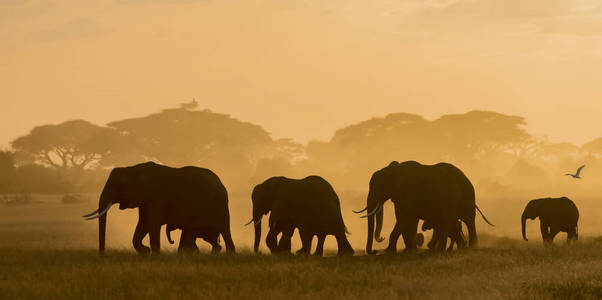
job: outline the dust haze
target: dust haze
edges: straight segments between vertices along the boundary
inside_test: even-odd
[[[151,161],[175,167],[194,165],[214,170],[228,190],[232,235],[237,248],[248,252],[253,246],[253,226],[244,226],[252,216],[251,192],[254,186],[273,176],[300,178],[317,174],[332,184],[340,199],[343,216],[355,254],[363,253],[367,231],[366,220],[351,212],[365,207],[371,175],[393,161],[415,160],[424,164],[451,163],[463,171],[475,187],[477,205],[495,226],[489,226],[477,215],[476,227],[483,249],[508,249],[519,255],[542,248],[539,221],[527,221],[528,244],[521,239],[520,214],[530,199],[565,196],[573,200],[579,209],[579,242],[588,246],[578,252],[529,252],[544,260],[542,269],[549,267],[548,257],[595,257],[602,233],[602,63],[602,5],[596,0],[316,0],[209,0],[103,0],[92,3],[78,1],[0,0],[0,241],[0,252],[26,250],[87,251],[98,247],[98,223],[81,220],[81,215],[97,208],[100,193],[112,168]],[[107,247],[121,254],[132,252],[132,237],[138,216],[137,211],[112,209],[108,216]],[[391,202],[385,205],[383,234],[387,239],[396,219]],[[329,256],[338,248],[334,237],[325,239]],[[169,245],[162,232],[161,247],[175,253],[177,246]],[[584,164],[580,179],[566,176]],[[295,232],[293,250],[302,246]],[[556,236],[556,243],[564,243],[566,233]],[[387,242],[374,244],[376,249],[385,249]],[[204,252],[210,251],[206,243],[198,242]],[[511,290],[509,282],[497,290]],[[262,241],[261,252],[270,253]]]

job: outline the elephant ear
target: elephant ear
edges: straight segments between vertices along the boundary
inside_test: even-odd
[[[120,209],[133,208],[137,208],[143,205],[144,199],[148,198],[149,190],[153,187],[152,178],[153,171],[146,168],[134,168],[127,170],[124,175],[120,178],[122,186],[120,198],[122,198]]]

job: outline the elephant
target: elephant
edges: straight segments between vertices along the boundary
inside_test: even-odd
[[[447,237],[458,219],[462,220],[467,226],[469,234],[469,243],[470,247],[476,247],[478,242],[475,223],[475,207],[486,222],[492,225],[485,217],[475,203],[475,193],[473,185],[460,169],[448,163],[440,163],[433,165],[424,165],[414,161],[408,161],[401,163],[394,161],[387,166],[373,173],[369,183],[369,189],[366,208],[354,212],[358,213],[369,211],[363,218],[368,218],[368,234],[366,248],[367,254],[373,254],[372,246],[374,237],[378,242],[385,240],[380,237],[383,220],[383,206],[386,201],[391,199],[395,206],[396,223],[389,237],[389,245],[385,251],[392,253],[397,253],[396,246],[400,233],[403,237],[407,251],[416,250],[416,234],[419,219],[428,220],[434,229],[433,238],[435,242],[434,250],[445,250]],[[376,216],[376,230],[374,226]]]
[[[207,242],[213,247],[211,252],[215,254],[220,252],[222,248],[219,243],[219,233],[215,229],[211,228],[203,228],[193,231],[187,231],[193,234],[189,237],[185,236],[182,232],[179,245],[178,250],[180,252],[188,250],[198,250],[195,242],[196,238],[201,238]],[[169,243],[174,245],[174,241],[171,238],[171,231],[177,229],[181,229],[174,225],[168,224],[166,226],[166,235]]]
[[[578,240],[578,226],[579,212],[573,201],[566,197],[560,198],[542,198],[529,201],[524,210],[521,217],[522,235],[524,240],[528,241],[526,234],[526,219],[534,219],[539,217],[541,234],[545,245],[551,245],[555,236],[561,231],[567,232],[567,243]]]
[[[196,230],[206,228],[211,228],[218,232],[223,237],[228,253],[235,253],[235,247],[231,237],[227,190],[215,173],[207,169],[190,166],[175,168],[150,162],[146,162],[132,166],[114,168],[110,174],[100,196],[97,210],[84,216],[89,220],[99,218],[99,252],[103,255],[105,248],[105,239],[107,215],[112,205],[119,203],[119,209],[138,208],[138,220],[132,241],[135,250],[140,254],[153,253],[160,253],[160,232],[162,224],[169,224],[183,229],[183,236],[191,238]],[[141,243],[146,234],[150,235],[150,249]]]
[[[462,222],[458,220],[449,233],[448,237],[451,241],[449,246],[447,247],[447,251],[453,250],[454,245],[457,245],[458,249],[462,249],[466,247],[466,241],[464,235],[462,231]],[[434,228],[428,221],[424,221],[422,225],[422,231],[426,231]],[[432,249],[437,247],[437,241],[433,238],[427,245],[428,249]],[[423,238],[417,241],[417,246],[420,247],[423,242]],[[445,244],[447,244],[447,237],[445,240]]]
[[[330,184],[320,176],[311,176],[301,179],[292,179],[280,176],[281,177],[273,177],[254,187],[252,194],[253,212],[253,218],[247,225],[253,222],[255,230],[254,251],[258,252],[261,235],[261,222],[263,215],[270,213],[269,222],[269,229],[266,239],[266,244],[273,253],[284,250],[290,250],[290,239],[295,229],[299,230],[302,242],[302,248],[296,253],[301,254],[309,254],[313,237],[318,236],[318,243],[315,255],[322,256],[324,240],[327,235],[334,235],[337,241],[339,255],[352,255],[354,251],[346,236],[347,231],[342,217],[339,198]],[[277,237],[278,233],[283,233],[280,242],[277,246]]]

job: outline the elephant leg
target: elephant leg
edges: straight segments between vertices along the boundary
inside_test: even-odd
[[[326,235],[324,234],[320,234],[316,237],[318,238],[316,251],[314,253],[315,256],[323,256],[323,249]]]
[[[161,224],[155,223],[149,225],[150,244],[151,248],[152,254],[160,254],[160,238]]]
[[[299,229],[299,231],[301,238],[302,244],[302,248],[295,253],[297,254],[301,254],[306,255],[310,253],[311,249],[311,245],[313,237],[313,234],[310,233],[304,230]]]
[[[221,232],[222,237],[223,237],[227,253],[234,253],[236,252],[234,243],[233,242],[231,235],[229,221],[225,228],[226,229]]]
[[[540,223],[540,229],[543,241],[544,241],[544,245],[546,245],[546,246],[550,244],[549,237],[549,227],[547,223],[541,222]]]
[[[343,232],[336,235],[335,236],[335,237],[337,241],[338,249],[338,254],[336,254],[340,256],[343,255],[353,255],[354,251],[346,236],[345,232]]]
[[[290,226],[282,231],[282,235],[278,244],[277,248],[279,252],[283,252],[290,253],[291,249],[291,239],[295,228],[292,226]]]
[[[220,252],[222,248],[218,241],[219,237],[219,233],[213,230],[209,230],[201,237],[212,246],[212,250],[211,252],[212,254],[216,254]]]
[[[444,220],[444,221],[438,223],[439,226],[435,226],[434,228],[433,237],[437,242],[433,249],[434,250],[440,251],[444,251],[446,250],[448,235],[449,237],[450,222]]]
[[[478,239],[476,229],[475,221],[473,216],[472,218],[468,219],[464,219],[464,223],[466,224],[468,232],[468,246],[471,248],[476,248],[478,245]]]
[[[139,216],[138,222],[136,226],[132,240],[133,246],[136,251],[140,254],[149,254],[150,252],[150,248],[143,245],[142,242],[143,238],[149,233],[146,230],[140,217]]]
[[[455,235],[455,241],[458,249],[465,249],[467,246],[465,237],[460,227],[460,231]]]
[[[389,244],[386,250],[384,250],[388,253],[395,254],[397,251],[397,242],[399,238],[400,234],[402,234],[402,227],[399,221],[396,221],[396,223],[393,229],[390,234],[389,240]],[[404,236],[404,242],[406,239],[404,234]]]
[[[419,219],[416,217],[412,218],[408,217],[401,220],[404,220],[400,228],[405,245],[405,251],[413,251],[417,249],[416,239],[416,235],[418,223]],[[396,234],[395,241],[395,245],[398,238],[400,234]],[[396,212],[397,220],[401,219]]]
[[[548,237],[550,244],[553,244],[553,241],[556,235],[560,232],[560,228],[559,228],[556,226],[551,226],[550,231]]]
[[[575,242],[578,238],[577,229],[577,227],[575,226],[573,227],[567,231],[567,243]]]
[[[266,245],[271,252],[272,253],[278,252],[277,251],[277,245],[278,241],[277,240],[277,235],[280,233],[274,228],[270,228],[267,235],[265,240],[266,244]]]
[[[466,247],[466,245],[464,237],[462,230],[462,226],[460,221],[458,221],[456,226],[455,224],[455,230],[452,230],[450,236],[451,241],[449,246],[448,251],[453,249],[454,244],[456,244],[458,249],[461,249]]]
[[[218,239],[218,235],[215,235],[215,238],[212,238],[211,241],[207,241],[212,245],[212,249],[211,252],[212,254],[216,254],[220,252],[221,252],[222,247],[221,246],[218,242],[217,239]]]
[[[196,240],[196,236],[194,232],[192,231],[183,229],[182,232],[179,245],[178,250],[181,253],[187,253],[191,254],[197,252],[198,252],[198,248],[197,248],[195,240]]]

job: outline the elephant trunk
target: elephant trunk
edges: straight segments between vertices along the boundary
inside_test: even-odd
[[[101,255],[104,254],[105,246],[106,225],[106,223],[107,217],[106,214],[99,217],[99,252]]]
[[[524,212],[523,215],[521,217],[522,235],[522,236],[525,241],[529,241],[528,240],[526,236],[526,221],[527,217]]]
[[[374,236],[375,240],[380,243],[381,242],[385,239],[381,237],[381,233],[383,224],[384,207],[382,207],[377,211],[376,216],[376,226]]]
[[[373,252],[372,248],[373,244],[373,239],[375,235],[375,231],[374,225],[375,221],[375,216],[374,214],[379,207],[379,203],[374,196],[373,191],[369,191],[367,202],[367,208],[370,213],[367,215],[368,219],[368,232],[366,248],[366,254],[372,254]],[[377,236],[378,234],[377,241],[380,236],[380,231],[382,227],[382,223],[381,221],[378,230],[376,234]],[[382,221],[382,214],[380,220]]]
[[[101,212],[96,216],[90,218],[98,218],[99,224],[99,250],[100,254],[103,254],[105,249],[106,232],[106,228],[107,214],[109,209],[113,204],[111,195],[112,195],[109,183],[107,183],[102,191],[99,199],[98,212]]]
[[[371,254],[373,253],[372,248],[374,232],[374,219],[375,219],[374,215],[372,215],[368,217],[368,234],[366,248],[366,252],[367,254]]]

